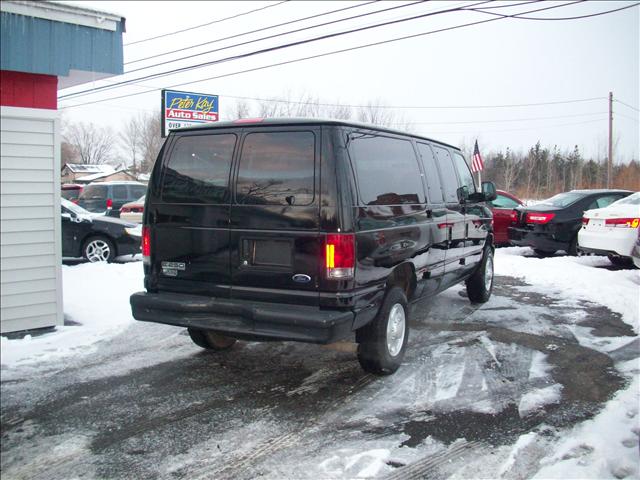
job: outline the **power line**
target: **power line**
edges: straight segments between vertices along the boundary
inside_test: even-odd
[[[640,2],[623,7],[602,12],[577,16],[569,17],[532,17],[518,16],[514,18],[525,20],[537,20],[548,21],[546,20],[558,21],[573,20],[584,19],[598,16],[612,13],[620,11],[640,5]],[[482,13],[499,16],[504,16],[503,14],[492,12],[487,12],[487,8],[479,9],[469,9],[477,12]]]
[[[195,48],[202,46],[211,44],[260,32],[312,19],[356,8],[359,8],[376,2],[379,0],[372,0],[361,4],[354,5],[344,8],[328,11],[323,13],[305,17],[282,23],[272,25],[258,29],[237,34],[205,42],[158,54],[130,61],[123,64],[126,65],[143,61]]]
[[[640,109],[637,108],[622,101],[615,99],[614,100],[614,101],[634,110],[638,112],[640,112]]]
[[[590,120],[586,121],[565,123],[561,124],[546,125],[535,127],[535,129],[541,129],[580,125],[596,123],[600,123],[606,119],[602,119]],[[527,127],[523,128],[508,129],[492,130],[488,130],[473,131],[471,132],[481,134],[486,133],[497,133],[515,131],[531,131],[533,127]],[[430,131],[430,134],[469,134],[472,130],[466,130],[464,131]],[[405,125],[403,124],[396,124],[399,125]]]
[[[463,24],[456,25],[444,28],[385,40],[332,51],[319,54],[276,63],[239,71],[172,85],[163,88],[174,88],[201,82],[242,74],[295,63],[308,60],[320,58],[336,54],[382,45],[433,34],[487,23],[504,19],[507,17],[495,17],[489,19]],[[71,105],[61,108],[71,108],[113,100],[135,96],[160,90],[162,88],[154,88],[143,92],[138,92]],[[535,9],[521,14],[532,13],[545,10],[559,8],[581,2],[585,0],[577,0],[567,3],[554,5],[540,9]],[[444,10],[443,14],[451,10]]]
[[[614,113],[615,116],[618,116],[623,117],[627,119],[629,119],[637,123],[640,123],[640,120],[637,119],[626,115],[624,114],[618,113]]]
[[[265,10],[285,3],[290,0],[284,0],[277,3],[245,12],[206,23],[172,32],[127,43],[122,46],[128,46],[145,42],[173,35],[187,31],[190,31],[207,26],[214,24],[223,22],[227,20],[233,19],[248,15],[256,12]]]
[[[347,21],[394,10],[409,7],[429,0],[419,0],[411,3],[406,3],[396,6],[380,10],[334,20],[314,25],[267,36],[219,48],[181,57],[182,58],[164,61],[147,66],[127,71],[125,74],[128,74],[160,66],[201,56],[247,45],[263,41],[277,38],[292,34]],[[194,48],[207,44],[205,43],[188,48]],[[217,41],[206,43],[213,43]]]
[[[246,58],[306,44],[338,37],[350,34],[387,26],[440,14],[463,10],[462,6],[434,12],[431,12],[409,17],[356,28],[348,30],[323,35],[303,40],[296,41],[232,56],[166,71],[126,80],[109,85],[98,87],[60,96],[59,99],[82,96],[100,91],[107,90],[144,80],[153,79],[227,62]],[[415,3],[399,5],[392,9],[405,8]],[[491,0],[484,0],[469,6],[473,6],[487,3]],[[366,16],[363,14],[356,17]]]
[[[497,108],[507,108],[522,107],[541,106],[565,104],[587,102],[606,99],[606,97],[591,97],[593,98],[578,99],[559,101],[519,104],[485,105],[455,105],[439,106],[431,105],[427,106],[407,105],[376,105],[376,108],[385,109],[474,109]],[[273,99],[254,97],[219,94],[219,96],[229,98],[245,100],[251,100],[276,103],[299,104],[307,104],[320,106],[335,107],[365,108],[369,105],[329,103],[302,101],[296,101],[280,99]]]
[[[607,114],[607,112],[592,112],[594,113],[575,114],[540,117],[535,117],[512,119],[490,120],[464,121],[442,122],[443,121],[429,122],[407,122],[402,124],[415,125],[443,125],[447,124],[452,125],[466,125],[490,123],[495,123],[518,122],[524,121],[545,120],[564,118],[569,118],[590,116]]]

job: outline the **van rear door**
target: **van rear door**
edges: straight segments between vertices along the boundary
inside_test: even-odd
[[[163,161],[158,198],[150,197],[148,217],[152,226],[153,271],[156,275],[158,290],[225,297],[229,297],[231,285],[229,263],[229,226],[230,194],[229,183],[232,161],[239,136],[235,130],[216,130],[187,132],[175,134]]]
[[[242,145],[234,174],[235,184],[234,199],[230,213],[230,228],[232,297],[283,303],[310,305],[319,305],[319,276],[321,271],[323,239],[319,231],[319,198],[321,130],[319,126],[277,127],[246,128],[243,134]]]

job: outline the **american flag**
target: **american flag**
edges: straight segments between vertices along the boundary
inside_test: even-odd
[[[473,173],[475,173],[483,170],[484,166],[482,158],[480,154],[477,139],[475,142],[474,151],[472,159],[471,169]]]

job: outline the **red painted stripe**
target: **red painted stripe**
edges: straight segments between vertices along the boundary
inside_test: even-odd
[[[28,108],[57,109],[57,86],[58,80],[56,76],[36,74],[3,70],[0,73],[0,105]]]

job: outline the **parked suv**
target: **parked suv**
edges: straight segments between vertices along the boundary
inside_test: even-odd
[[[375,127],[337,121],[275,120],[238,121],[174,131],[168,137],[152,172],[144,210],[142,242],[146,291],[131,295],[132,315],[137,319],[186,327],[194,343],[208,350],[228,350],[237,339],[264,340],[288,340],[326,344],[355,335],[360,364],[366,371],[384,375],[397,370],[403,358],[408,341],[410,304],[465,280],[471,302],[486,302],[491,295],[493,274],[493,243],[491,213],[484,202],[495,198],[495,187],[490,181],[483,184],[484,193],[477,191],[470,171],[459,149],[434,140]]]
[[[104,213],[109,216],[120,217],[120,208],[125,204],[136,200],[145,195],[147,188],[144,184],[132,181],[114,181],[112,182],[89,183],[83,190],[78,199],[77,204],[89,212],[98,213]]]

